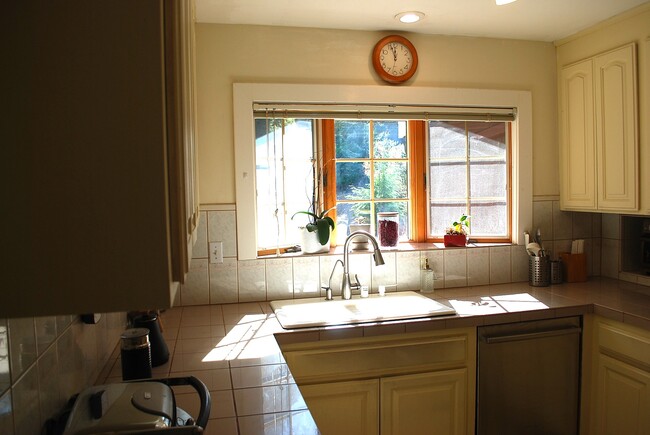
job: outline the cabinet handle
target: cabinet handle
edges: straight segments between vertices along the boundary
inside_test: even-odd
[[[577,334],[581,332],[581,328],[577,327],[572,327],[570,328],[562,329],[538,332],[496,336],[484,336],[480,338],[488,344],[494,344],[513,341],[524,340],[528,340],[573,334]]]

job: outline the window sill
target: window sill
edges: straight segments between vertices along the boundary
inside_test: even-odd
[[[403,242],[394,247],[381,247],[381,251],[385,253],[396,252],[426,251],[433,250],[443,250],[466,249],[497,247],[508,246],[516,246],[516,243],[477,243],[471,242],[465,247],[445,247],[443,242],[429,243],[413,243]],[[282,253],[279,257],[287,258],[306,255],[313,256],[342,255],[344,251],[342,244],[335,247],[332,247],[328,253],[312,254],[305,254],[300,252]],[[257,256],[258,259],[278,258],[278,256],[274,254],[273,255]],[[367,250],[350,251],[356,253],[372,253],[372,248]]]

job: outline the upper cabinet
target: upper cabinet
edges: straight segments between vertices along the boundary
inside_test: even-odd
[[[1,167],[2,178],[2,262],[3,289],[0,293],[0,317],[13,317],[164,308],[172,305],[176,290],[187,272],[197,216],[196,155],[195,125],[193,5],[191,1],[145,0],[134,2],[89,2],[78,0],[63,4],[24,2],[3,10],[0,24],[10,38],[0,38],[6,66],[4,70],[3,103],[7,109],[0,122],[3,139]]]
[[[560,160],[561,208],[567,210],[586,210],[608,212],[639,212],[639,153],[636,62],[636,45],[632,43],[619,48],[561,68],[559,88],[560,120]]]

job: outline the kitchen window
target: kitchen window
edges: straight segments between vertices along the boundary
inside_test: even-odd
[[[475,221],[472,230],[473,237],[485,234],[486,240],[495,239],[522,243],[523,231],[532,227],[532,101],[530,92],[524,91],[404,87],[321,85],[235,84],[233,98],[238,256],[240,260],[257,258],[261,230],[257,227],[258,215],[255,141],[254,126],[261,110],[276,110],[278,119],[313,119],[316,139],[313,147],[317,159],[325,162],[322,180],[331,187],[334,182],[327,170],[327,123],[339,121],[366,121],[370,124],[391,126],[398,132],[403,132],[402,123],[406,123],[407,158],[390,156],[388,162],[369,157],[369,161],[341,161],[341,163],[361,163],[369,172],[380,163],[395,163],[408,167],[408,196],[406,213],[410,240],[420,242],[435,240],[437,216],[443,216],[446,209],[452,217],[462,201],[469,206],[470,215],[482,215],[490,208],[504,214],[504,219],[493,220],[493,226],[481,229]],[[427,144],[435,137],[430,132],[440,128],[448,130],[446,134],[459,138],[464,130],[466,152],[464,156],[446,156],[442,153],[426,155]],[[453,167],[458,180],[465,174],[465,189],[469,185],[470,195],[463,198],[455,191],[434,192],[430,185],[436,177],[440,178]],[[477,140],[476,120],[485,127],[485,121],[500,123],[501,137],[487,136],[488,140]],[[509,172],[491,176],[497,184],[485,183],[485,171],[507,168]],[[389,200],[406,198],[375,197],[375,207]],[[347,197],[340,202],[362,200],[350,197],[351,191],[348,187]],[[376,182],[367,181],[365,191],[373,189]],[[337,202],[335,198],[328,197],[326,206]],[[446,111],[442,117],[435,116],[441,110]],[[510,227],[510,234],[501,229]]]

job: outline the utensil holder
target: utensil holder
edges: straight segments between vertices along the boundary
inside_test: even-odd
[[[559,260],[553,260],[555,261],[551,261],[551,284],[561,284],[563,280],[562,267],[562,262]]]
[[[551,281],[551,263],[549,257],[535,257],[529,256],[529,285],[531,286],[540,287],[549,286]]]

